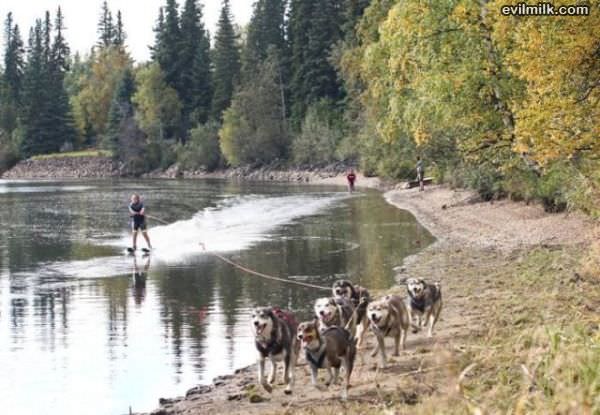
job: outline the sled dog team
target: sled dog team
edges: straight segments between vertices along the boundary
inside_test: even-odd
[[[387,359],[384,337],[394,337],[394,356],[398,356],[400,348],[404,349],[407,332],[410,326],[415,333],[426,326],[430,338],[442,307],[441,285],[428,283],[422,279],[410,278],[406,282],[408,296],[404,299],[395,295],[387,295],[373,300],[367,290],[346,280],[339,280],[333,284],[331,297],[316,299],[314,306],[314,320],[298,323],[291,312],[275,307],[261,307],[254,309],[251,321],[258,357],[258,382],[270,393],[275,379],[278,361],[283,361],[285,393],[291,395],[294,382],[294,371],[299,353],[303,353],[311,371],[311,383],[321,391],[338,381],[341,368],[344,373],[341,399],[346,399],[357,350],[362,347],[367,330],[371,329],[377,340],[377,344],[371,355],[375,356],[379,353],[381,369],[386,367]],[[329,376],[324,385],[319,385],[317,377],[319,369],[326,369]],[[269,377],[265,379],[265,364],[268,359],[272,363]]]

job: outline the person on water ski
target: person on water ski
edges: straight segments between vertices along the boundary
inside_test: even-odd
[[[135,252],[137,245],[137,233],[141,230],[142,234],[146,241],[148,249],[152,249],[151,243],[148,235],[145,217],[145,207],[138,194],[133,194],[131,197],[131,202],[129,206],[129,212],[132,219],[132,232],[133,244],[132,248]]]
[[[353,169],[350,169],[350,170],[346,177],[348,182],[348,188],[350,193],[352,193],[354,190],[354,184],[356,180],[356,176]]]

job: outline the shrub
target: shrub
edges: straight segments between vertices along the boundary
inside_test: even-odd
[[[338,115],[327,101],[323,101],[309,108],[302,124],[301,131],[299,135],[295,137],[292,143],[292,153],[294,162],[298,164],[315,164],[322,165],[335,161],[337,145],[341,141],[343,134]]]
[[[0,173],[4,172],[4,171],[9,169],[16,164],[19,159],[19,155],[16,147],[10,139],[2,134],[2,131],[0,131]]]
[[[561,212],[567,209],[568,205],[567,194],[572,181],[577,174],[577,172],[572,165],[564,163],[557,163],[547,168],[540,179],[537,189],[537,198],[540,199],[546,212]]]
[[[203,169],[209,171],[216,169],[221,163],[222,157],[219,145],[219,135],[218,137],[219,125],[215,122],[210,122],[199,126],[191,130],[189,141],[184,145],[178,146],[176,150],[176,158],[179,165],[184,169],[192,170]]]
[[[539,177],[532,169],[527,167],[523,162],[517,162],[516,165],[508,167],[504,172],[504,177],[501,182],[501,185],[504,191],[511,200],[529,202],[535,199],[537,194],[537,187],[539,183]]]

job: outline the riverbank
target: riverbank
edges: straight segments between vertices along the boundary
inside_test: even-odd
[[[115,165],[110,157],[102,156],[59,156],[22,160],[13,167],[0,175],[0,178],[16,180],[23,179],[31,180],[38,179],[46,180],[51,179],[101,178],[114,177],[120,176],[119,166]]]
[[[310,384],[307,365],[302,358],[299,363],[294,394],[287,397],[279,384],[270,395],[257,386],[254,367],[240,369],[233,375],[216,378],[212,384],[192,388],[181,398],[161,399],[160,406],[153,414],[196,414],[213,413],[244,414],[295,413],[308,414],[359,413],[449,413],[526,412],[591,413],[600,409],[597,391],[600,338],[597,315],[600,305],[600,290],[593,276],[578,273],[580,262],[591,239],[592,221],[575,214],[548,215],[540,207],[511,202],[480,203],[468,192],[457,192],[441,187],[430,187],[425,193],[414,190],[393,190],[384,194],[387,200],[398,207],[409,210],[438,238],[438,242],[406,260],[396,277],[400,284],[408,275],[442,281],[445,306],[433,340],[420,335],[409,334],[406,349],[383,371],[377,370],[375,360],[365,351],[359,352],[348,403],[339,402],[339,387],[335,386],[326,392],[317,391]],[[387,292],[405,295],[404,288],[399,285]],[[343,178],[331,177],[327,184],[343,184]],[[371,350],[375,341],[369,336],[367,350]]]
[[[210,172],[181,170],[175,165],[165,170],[158,170],[141,175],[142,178],[169,179],[221,179],[243,181],[284,182],[295,183],[334,184],[347,185],[344,176],[349,167],[341,163],[335,163],[324,167],[305,168],[264,166],[259,168],[244,167],[221,169]],[[105,156],[71,155],[58,154],[24,160],[17,163],[14,167],[0,175],[1,179],[22,179],[35,180],[89,178],[130,177],[119,164],[114,162],[110,157]],[[384,184],[377,178],[367,178],[358,173],[357,187],[381,188]]]

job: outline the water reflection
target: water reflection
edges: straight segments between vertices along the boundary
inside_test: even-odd
[[[387,205],[379,193],[369,192],[350,198],[335,196],[337,190],[296,186],[238,184],[216,181],[151,181],[97,181],[85,183],[86,191],[61,191],[62,184],[29,184],[36,187],[52,186],[52,191],[27,193],[6,191],[0,195],[0,360],[5,375],[0,380],[0,392],[10,413],[79,413],[85,403],[86,413],[113,414],[125,413],[130,405],[137,411],[154,409],[157,397],[182,394],[188,387],[247,364],[255,358],[248,326],[248,311],[252,306],[272,304],[292,309],[302,318],[310,316],[313,299],[322,293],[315,290],[252,277],[202,252],[173,263],[157,255],[142,257],[121,255],[122,249],[106,243],[122,237],[128,224],[123,214],[130,192],[141,189],[151,209],[167,221],[185,220],[206,209],[222,223],[223,228],[214,227],[210,239],[235,242],[236,230],[225,225],[261,219],[267,223],[245,228],[245,240],[254,240],[245,249],[225,253],[234,261],[267,274],[281,276],[327,286],[336,278],[346,277],[374,289],[392,285],[393,269],[405,256],[428,244],[432,237],[406,213]],[[278,213],[278,227],[268,226],[271,213],[256,212],[267,197],[274,198],[282,210],[296,213],[287,219]],[[307,216],[299,213],[297,204],[333,196],[336,201]],[[239,217],[227,218],[227,205]]]

